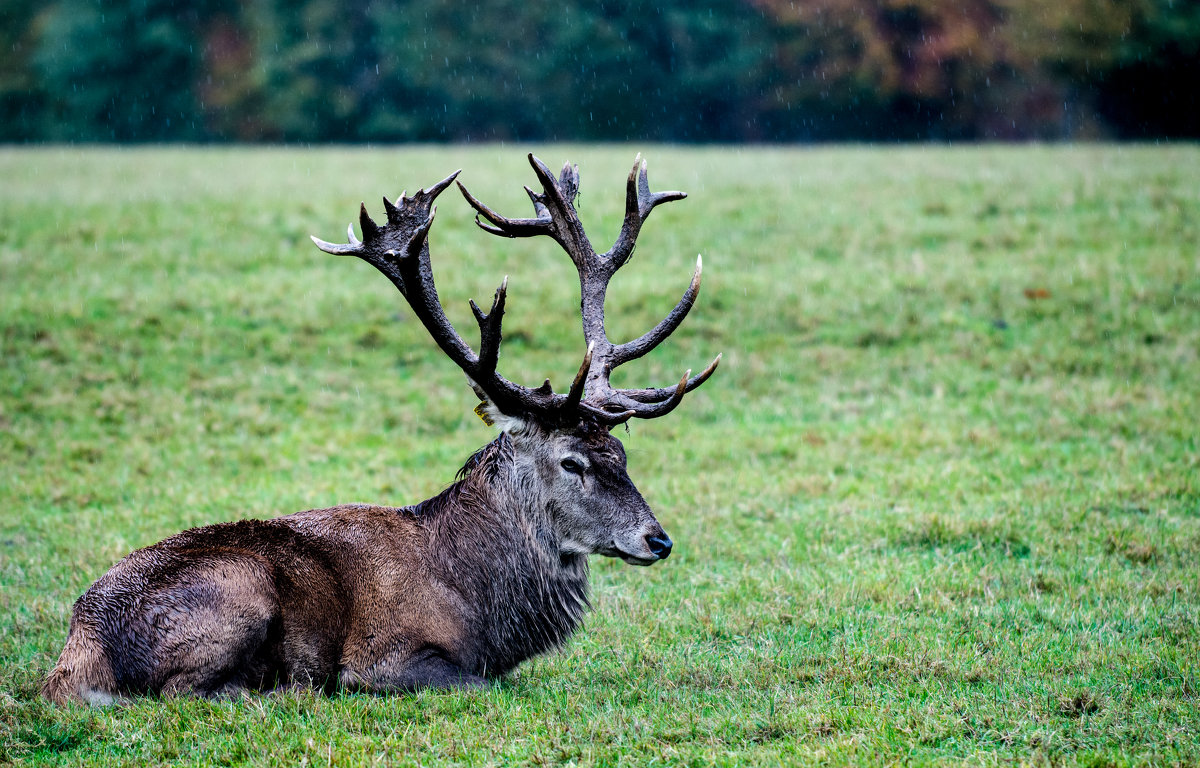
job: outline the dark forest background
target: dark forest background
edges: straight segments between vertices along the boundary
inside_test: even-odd
[[[1166,138],[1200,136],[1200,3],[1195,0],[749,0],[617,2],[511,0],[483,3],[442,0],[197,0],[0,0],[0,141],[201,141],[340,142],[550,140],[755,141]]]

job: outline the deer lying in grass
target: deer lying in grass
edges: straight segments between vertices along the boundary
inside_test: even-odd
[[[557,178],[533,155],[528,156],[544,191],[530,192],[536,216],[524,219],[503,218],[459,186],[483,230],[508,237],[551,236],[568,253],[578,269],[586,355],[567,393],[555,393],[548,381],[534,390],[514,384],[496,373],[507,278],[486,314],[470,302],[482,336],[477,354],[450,325],[436,294],[427,241],[438,197],[458,173],[410,197],[384,202],[388,220],[381,227],[361,208],[361,238],[340,246],[312,238],[326,253],[355,255],[375,266],[393,282],[442,350],[463,370],[482,401],[477,410],[501,434],[467,461],[454,484],[435,497],[403,509],[359,504],[191,529],[126,556],[76,602],[65,648],[43,686],[43,695],[54,702],[81,701],[99,706],[139,694],[223,695],[288,686],[385,691],[483,685],[527,659],[562,645],[579,624],[588,604],[587,555],[600,554],[647,566],[669,556],[673,544],[628,476],[623,446],[609,431],[633,417],[662,417],[709,377],[719,362],[669,388],[613,389],[611,370],[654,349],[681,323],[699,293],[701,264],[678,305],[653,329],[633,341],[615,345],[605,336],[604,301],[609,278],[630,258],[640,229],[655,205],[685,197],[679,192],[650,193],[644,161],[636,163],[628,179],[625,219],[614,246],[602,255],[594,252],[574,209],[579,172],[568,164]]]

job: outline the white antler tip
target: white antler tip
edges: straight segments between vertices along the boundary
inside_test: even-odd
[[[356,242],[348,244],[337,244],[328,242],[320,239],[315,236],[310,235],[310,238],[313,242],[321,251],[334,255],[356,255],[360,253],[360,244]]]

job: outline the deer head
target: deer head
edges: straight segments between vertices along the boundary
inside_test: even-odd
[[[448,320],[437,297],[427,240],[436,211],[433,201],[456,179],[458,172],[412,196],[383,201],[388,220],[381,226],[360,208],[361,241],[348,229],[349,243],[340,245],[312,238],[317,247],[328,253],[354,255],[373,265],[393,282],[440,348],[463,370],[481,402],[476,412],[510,436],[531,478],[530,489],[545,494],[566,553],[599,553],[621,557],[634,564],[649,564],[670,554],[671,542],[626,474],[624,448],[608,431],[632,418],[656,418],[676,409],[685,394],[705,382],[720,363],[720,354],[696,377],[688,370],[674,387],[623,389],[611,387],[610,378],[614,368],[649,353],[678,327],[698,297],[703,262],[698,257],[691,283],[674,309],[652,329],[634,340],[615,345],[607,336],[604,321],[605,294],[611,277],[631,257],[640,229],[656,205],[686,197],[682,192],[650,193],[645,162],[639,156],[628,177],[626,211],[620,232],[611,249],[599,254],[592,246],[573,205],[579,189],[578,167],[566,164],[557,179],[532,153],[528,158],[543,191],[526,190],[534,206],[533,218],[505,218],[475,198],[460,182],[459,190],[477,212],[476,223],[487,232],[511,238],[546,235],[558,242],[575,264],[580,281],[582,323],[586,352],[568,391],[557,394],[548,380],[534,389],[512,383],[496,372],[508,278],[499,285],[488,312],[469,302],[480,331],[479,352],[475,352]]]

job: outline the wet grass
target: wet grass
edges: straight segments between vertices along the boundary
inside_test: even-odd
[[[723,350],[723,369],[669,418],[630,426],[631,473],[678,545],[670,562],[647,570],[594,562],[594,614],[565,652],[531,662],[489,692],[395,697],[268,696],[229,702],[147,700],[114,712],[50,708],[35,692],[62,645],[72,600],[124,553],[188,526],[360,500],[408,503],[438,492],[489,432],[470,412],[474,398],[383,278],[366,265],[319,254],[306,237],[338,238],[362,201],[418,188],[461,166],[471,190],[503,212],[525,215],[530,175],[521,146],[380,150],[0,150],[0,543],[0,764],[669,764],[888,763],[1194,764],[1200,760],[1200,452],[1196,416],[1200,411],[1200,152],[1194,146],[752,150],[539,146],[543,159],[581,163],[583,220],[601,243],[616,234],[623,206],[623,177],[638,148],[650,157],[652,186],[692,195],[655,212],[609,296],[610,335],[627,339],[653,324],[683,292],[696,251],[705,254],[705,285],[693,317],[652,358],[631,366],[626,384],[666,383]],[[574,269],[551,242],[498,240],[474,229],[467,205],[447,192],[432,238],[440,292],[459,327],[470,328],[467,297],[484,297],[511,275],[503,372],[520,381],[568,380],[580,354]]]

